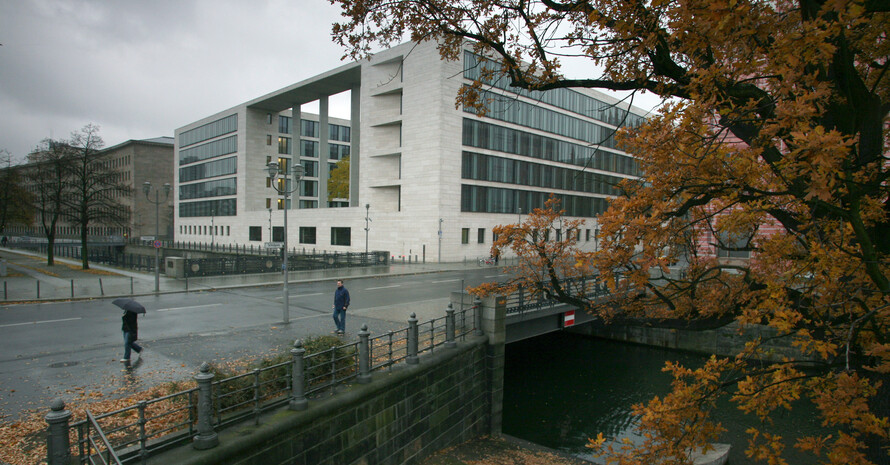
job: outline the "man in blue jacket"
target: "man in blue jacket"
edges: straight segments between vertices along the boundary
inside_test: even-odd
[[[344,286],[342,280],[337,280],[337,288],[334,295],[333,317],[336,327],[336,334],[341,335],[345,334],[345,325],[346,311],[350,303],[350,298],[348,290]]]

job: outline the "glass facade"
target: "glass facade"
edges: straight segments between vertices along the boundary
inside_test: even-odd
[[[228,137],[201,145],[186,149],[181,149],[179,155],[179,161],[180,165],[184,165],[216,157],[237,152],[237,135],[233,135]]]
[[[236,216],[236,199],[221,199],[219,200],[212,200],[192,202],[186,202],[180,203],[179,212],[179,217],[199,217],[222,216]]]
[[[223,159],[182,168],[179,171],[179,182],[186,182],[213,177],[225,175],[236,174],[237,170],[237,157],[231,157]]]
[[[461,195],[461,212],[517,213],[521,211],[526,213],[535,208],[543,208],[545,202],[549,197],[550,193],[513,189],[471,185],[463,184]],[[561,202],[560,206],[568,216],[585,217],[594,217],[604,212],[608,205],[608,200],[604,198],[588,197],[560,194],[555,195]]]
[[[465,118],[463,122],[463,145],[483,149],[565,163],[634,176],[641,176],[637,161],[632,157],[560,140],[487,123],[477,119]]]
[[[568,111],[604,122],[614,126],[638,126],[646,119],[642,117],[628,112],[614,105],[600,100],[571,89],[564,88],[545,91],[529,91],[509,86],[509,79],[503,75],[493,80],[488,80],[484,82],[493,87],[564,109]],[[499,65],[469,51],[464,52],[464,78],[472,80],[478,79],[485,67],[495,67]]]
[[[184,132],[179,135],[179,146],[184,147],[217,137],[221,135],[237,131],[238,120],[237,113],[229,116]]]
[[[237,193],[236,184],[236,178],[228,178],[219,180],[209,181],[191,184],[181,185],[179,194],[181,200],[186,200],[200,198],[234,195]]]
[[[515,184],[552,189],[571,190],[575,191],[616,196],[620,193],[616,186],[623,178],[584,171],[564,168],[469,152],[463,152],[462,163],[462,179],[468,179]]]

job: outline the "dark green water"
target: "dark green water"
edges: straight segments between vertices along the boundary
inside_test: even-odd
[[[689,367],[700,366],[706,359],[701,356],[684,352],[604,340],[558,332],[506,346],[506,358],[504,398],[504,433],[590,459],[592,455],[585,447],[587,440],[601,432],[608,437],[621,438],[626,437],[635,438],[632,430],[631,405],[668,393],[671,376],[661,371],[666,360],[677,361]],[[760,423],[755,417],[745,415],[726,402],[716,416],[729,431],[719,441],[732,444],[729,462],[733,465],[760,464],[744,456],[747,445],[746,427]],[[772,431],[798,436],[801,432],[814,433],[819,429],[811,404],[796,405],[794,413],[781,416]],[[794,454],[786,457],[791,464],[812,462],[813,457]]]

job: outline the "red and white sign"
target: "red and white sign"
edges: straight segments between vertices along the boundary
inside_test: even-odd
[[[564,320],[563,327],[569,327],[574,325],[575,323],[575,312],[573,309],[572,311],[568,311],[564,313]]]

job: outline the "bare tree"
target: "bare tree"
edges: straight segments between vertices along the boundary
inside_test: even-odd
[[[114,169],[110,160],[103,159],[101,149],[105,145],[99,134],[99,126],[91,123],[72,133],[68,146],[68,158],[70,169],[70,177],[68,183],[68,193],[63,200],[66,218],[78,226],[80,232],[82,265],[82,269],[89,269],[88,240],[89,226],[95,224],[125,226],[130,217],[130,208],[121,200],[130,197],[132,190],[122,179],[122,173]]]
[[[0,152],[0,233],[5,233],[7,226],[13,223],[29,224],[33,219],[34,210],[32,205],[31,194],[24,186],[20,168],[15,166],[11,154],[3,148]]]
[[[35,190],[32,199],[33,209],[37,215],[39,224],[47,240],[47,265],[54,266],[54,246],[58,223],[62,217],[63,201],[66,195],[66,189],[70,173],[68,167],[68,146],[66,142],[49,139],[45,139],[40,145],[37,151],[30,156],[32,162],[26,172],[26,177]]]

